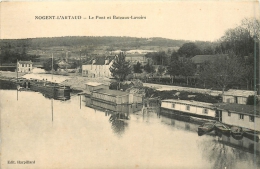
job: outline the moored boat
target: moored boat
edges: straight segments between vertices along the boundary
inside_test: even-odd
[[[245,137],[249,139],[254,141],[259,142],[259,140],[260,132],[248,129],[243,129],[244,131],[244,135],[243,133],[244,137]]]
[[[236,126],[232,126],[231,129],[231,134],[233,138],[237,140],[241,140],[243,137],[244,132],[242,128],[243,127]]]
[[[227,126],[219,122],[218,121],[215,125],[215,131],[216,129],[219,133],[220,132],[225,135],[229,137],[231,133],[231,129]]]
[[[59,100],[66,100],[70,99],[70,91],[71,91],[69,86],[60,86],[59,84],[44,82],[40,82],[32,81],[30,88],[32,91],[41,92],[45,96],[49,98],[53,98]]]
[[[214,127],[216,122],[214,121],[210,122],[203,123],[201,126],[198,127],[198,134],[199,136],[204,134],[207,133],[208,133],[214,130]]]

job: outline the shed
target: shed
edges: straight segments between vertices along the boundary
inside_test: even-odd
[[[242,90],[229,90],[225,92],[224,91],[223,98],[223,102],[225,103],[229,103],[246,104],[247,102],[247,100],[248,96],[256,94],[255,93],[254,91]]]
[[[133,103],[133,95],[129,93],[121,91],[115,90],[103,89],[99,89],[101,90],[96,90],[92,92],[92,99],[95,99],[106,102],[118,104],[129,104]]]
[[[96,90],[105,89],[109,89],[109,86],[105,84],[96,82],[89,82],[85,84],[86,86],[86,93],[89,94],[94,91]]]

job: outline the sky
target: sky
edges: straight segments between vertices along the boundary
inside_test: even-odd
[[[172,39],[195,40],[213,41],[218,39],[223,36],[226,30],[233,28],[240,24],[241,20],[246,17],[248,18],[252,17],[259,18],[259,3],[256,1],[201,1],[198,0],[194,1],[150,1],[144,0],[140,1],[103,1],[40,1],[39,2],[31,1],[1,2],[0,17],[0,39],[17,39],[24,38],[47,37],[74,36],[121,36],[142,37],[146,38],[153,37],[160,37]],[[82,19],[58,19],[62,16],[80,16]],[[113,16],[120,17],[129,17],[130,19],[113,19]],[[47,19],[39,19],[43,16],[54,16]],[[145,17],[145,19],[131,19],[131,17]],[[107,19],[96,19],[104,16]],[[93,20],[88,18],[94,17]],[[110,20],[108,17],[112,17]]]

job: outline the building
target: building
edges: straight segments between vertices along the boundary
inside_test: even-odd
[[[94,82],[89,82],[85,84],[86,88],[86,94],[91,95],[92,92],[96,90],[104,89],[108,90],[109,88],[109,86],[102,83]]]
[[[34,64],[30,61],[18,61],[17,64],[17,72],[23,72],[30,73],[32,70],[32,64]]]
[[[260,119],[259,106],[254,107],[253,105],[246,105],[231,103],[217,103],[219,104],[214,104],[214,105],[217,109],[220,115],[220,117],[219,121],[221,121],[226,124],[234,126],[238,126],[243,127],[254,130],[260,131]]]
[[[103,110],[101,111],[108,110],[111,114],[111,112],[116,113],[122,113],[127,114],[136,112],[141,110],[142,108],[142,104],[126,105],[115,105],[107,103],[101,102],[103,101],[95,100],[91,99],[90,97],[86,97],[85,101],[85,105],[88,107],[92,107],[93,108]]]
[[[134,101],[133,96],[134,95],[126,92],[115,90],[99,89],[101,90],[97,90],[93,91],[91,96],[93,100],[97,100],[102,101],[106,103],[114,104],[118,105],[119,104],[132,104]]]
[[[110,70],[109,70],[113,63],[115,56],[111,56],[107,57],[98,57],[94,59],[91,60],[90,63],[86,64],[87,65],[82,65],[82,76],[85,76],[93,78],[100,77],[105,77],[110,78],[112,77],[111,74]]]
[[[229,103],[246,104],[247,102],[247,98],[251,95],[255,95],[255,92],[254,91],[242,90],[235,90],[231,89],[229,90],[225,92],[224,91],[223,98],[223,102],[225,103]]]
[[[188,116],[199,117],[197,118],[214,119],[215,121],[216,117],[216,108],[211,103],[207,103],[194,101],[184,100],[179,100],[169,99],[167,100],[162,100],[161,103],[161,111],[165,113]]]
[[[227,58],[229,56],[226,54],[218,54],[216,55],[197,55],[191,58],[192,62],[196,64],[197,72],[201,71],[200,70],[201,65],[202,65],[207,62],[213,62],[219,59],[223,58]]]

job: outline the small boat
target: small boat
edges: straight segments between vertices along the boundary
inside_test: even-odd
[[[260,133],[257,131],[252,130],[248,129],[244,129],[243,128],[244,132],[243,136],[247,138],[256,142],[259,142],[259,137]]]
[[[215,125],[215,131],[216,129],[219,133],[220,132],[225,135],[229,137],[231,133],[231,129],[227,126],[219,122],[218,121]]]
[[[214,130],[214,127],[216,122],[207,122],[205,123],[204,123],[200,126],[198,128],[198,135],[200,136],[206,133],[208,133]]]
[[[231,134],[233,138],[237,140],[241,140],[243,137],[244,132],[242,128],[243,127],[233,126],[231,128]]]

